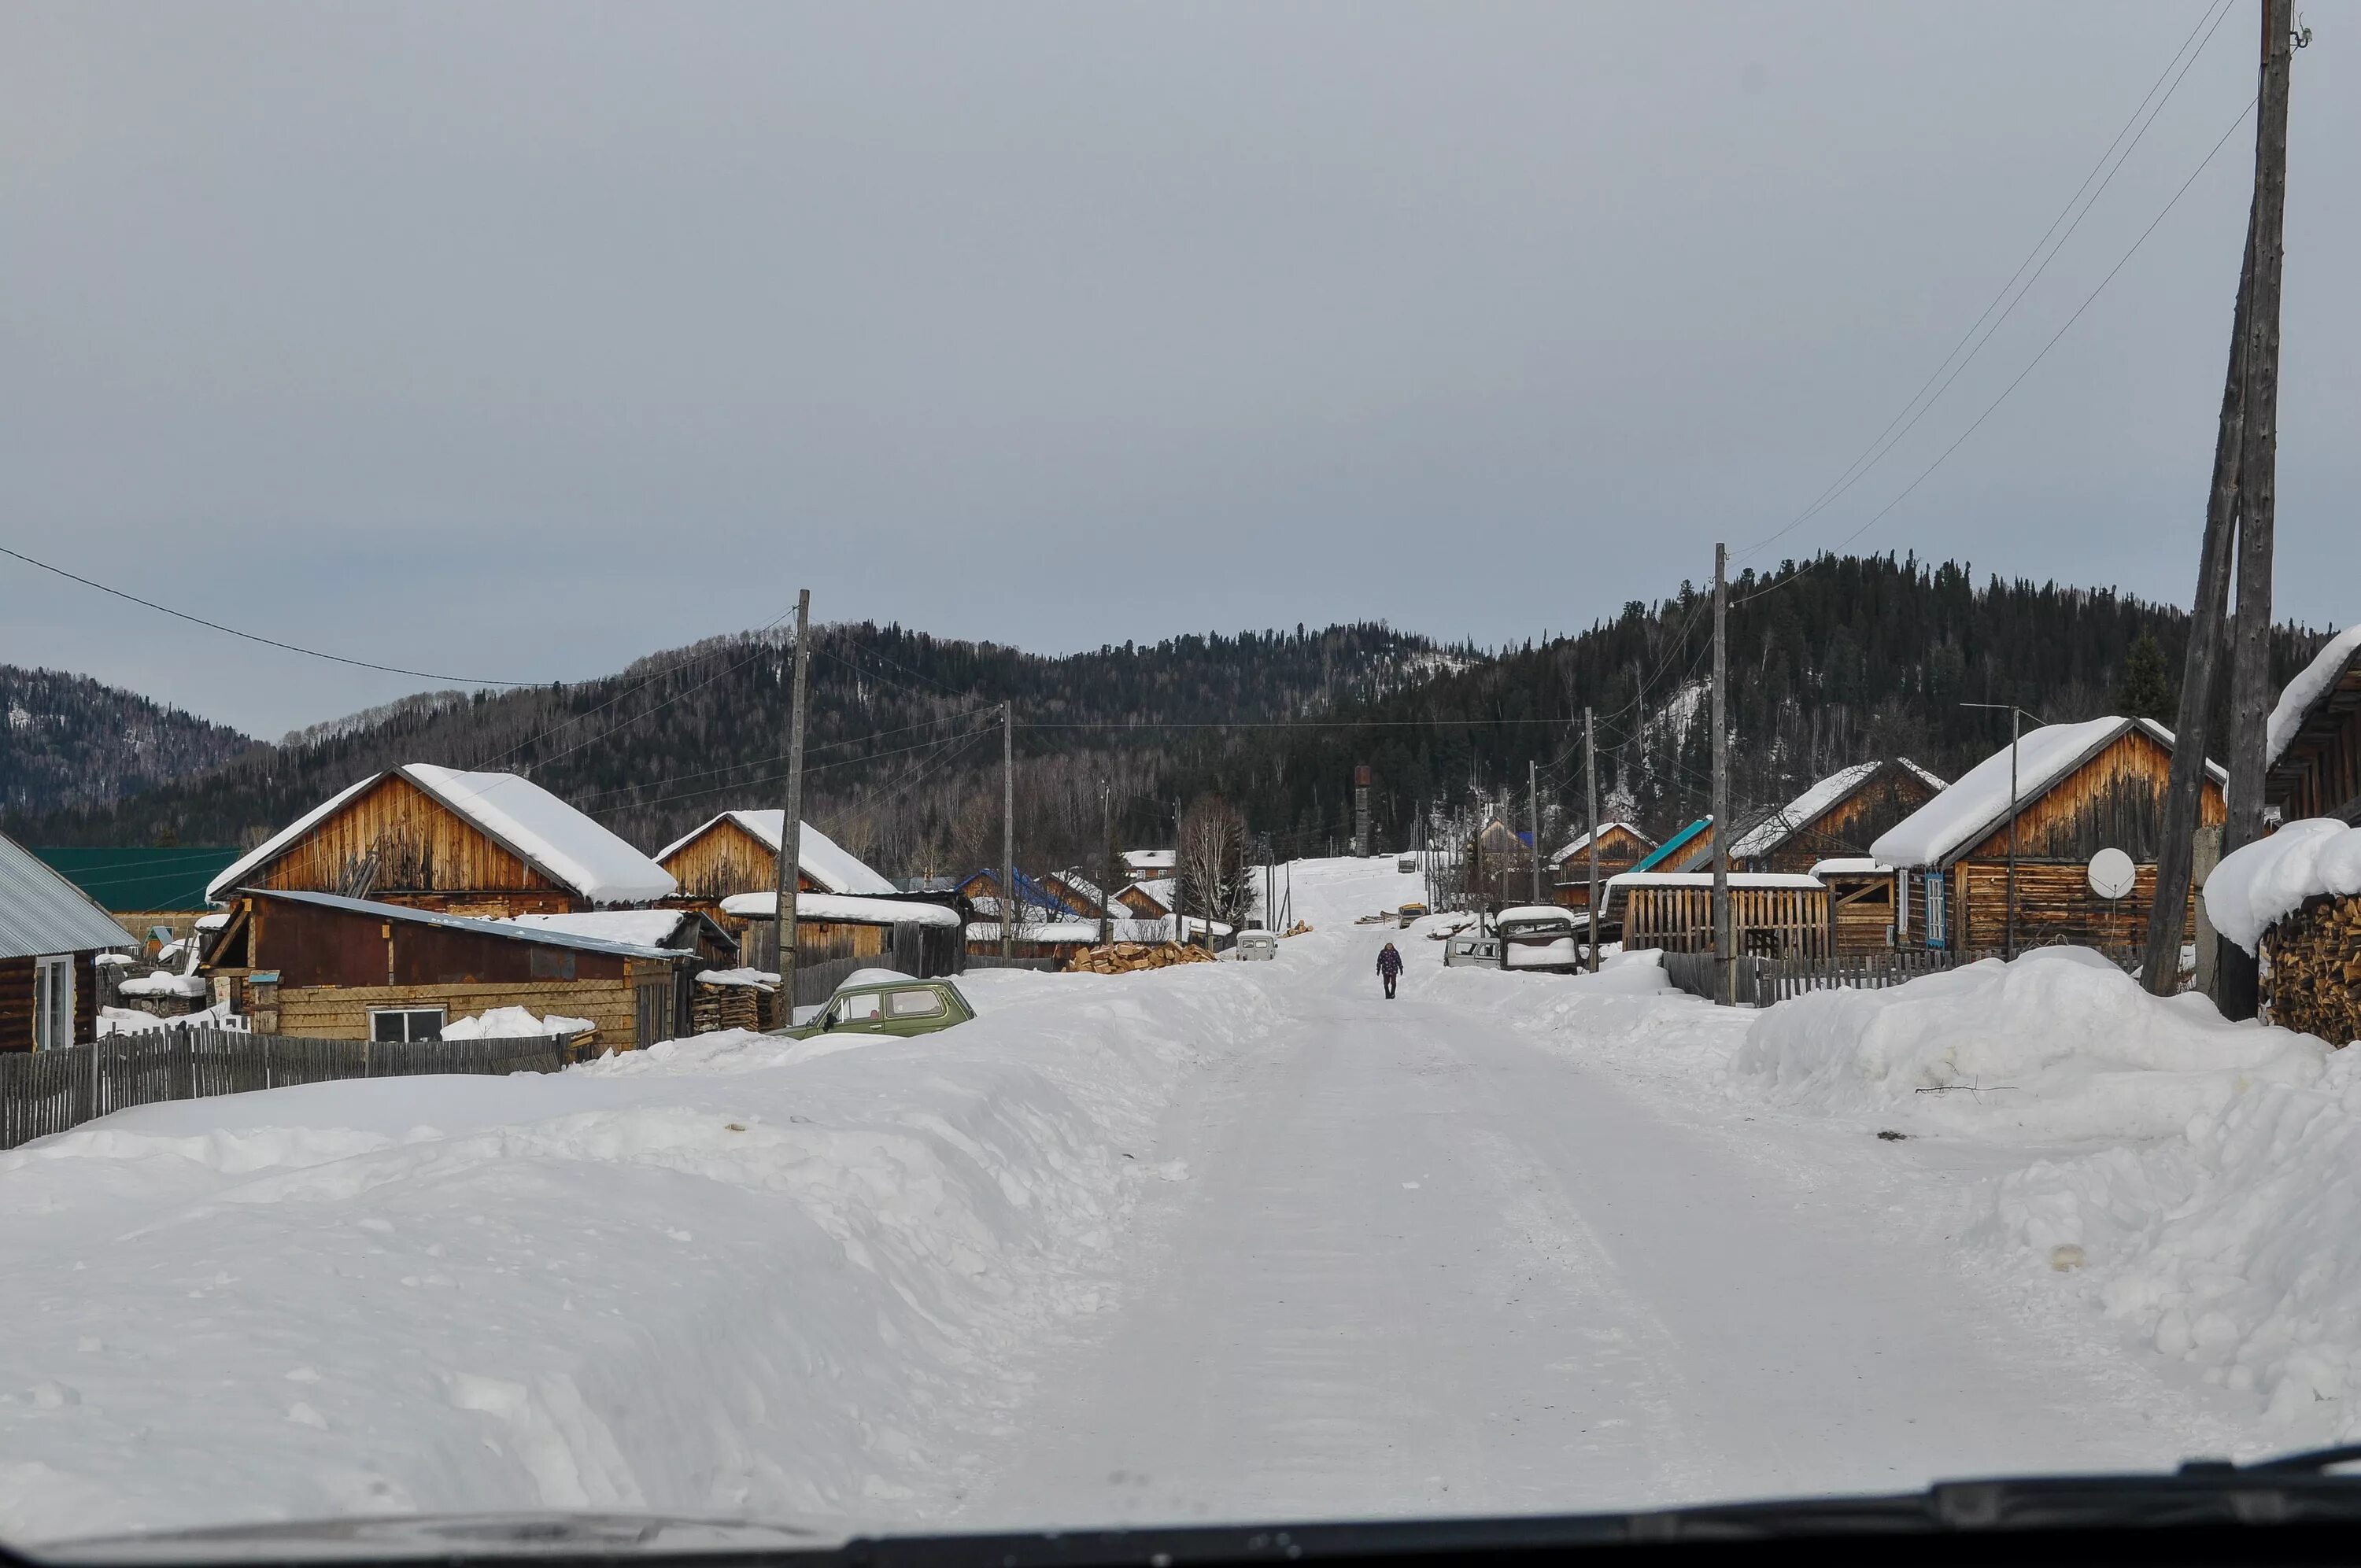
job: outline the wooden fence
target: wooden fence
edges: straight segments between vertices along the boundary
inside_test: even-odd
[[[331,1040],[254,1034],[210,1027],[172,1026],[107,1037],[94,1044],[43,1051],[0,1053],[0,1148],[11,1148],[130,1106],[339,1080],[445,1073],[500,1075],[521,1071],[555,1072],[575,1057],[574,1041],[563,1037],[394,1043]]]
[[[1734,1002],[1737,1005],[1766,1006],[1816,991],[1844,989],[1883,989],[2002,955],[1998,948],[1974,949],[1898,949],[1883,953],[1820,959],[1740,957],[1732,960]],[[1711,952],[1665,952],[1660,957],[1670,983],[1685,992],[1710,1000],[1715,999],[1716,960]],[[2094,949],[2127,972],[2137,970],[2143,955],[2132,949]]]

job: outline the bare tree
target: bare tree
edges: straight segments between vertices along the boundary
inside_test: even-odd
[[[1254,892],[1247,867],[1248,836],[1244,815],[1219,795],[1202,795],[1186,808],[1180,819],[1178,850],[1179,872],[1191,908],[1183,913],[1235,925],[1251,907]]]

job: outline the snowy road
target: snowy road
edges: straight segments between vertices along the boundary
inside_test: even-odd
[[[1100,1343],[1031,1412],[1005,1470],[969,1510],[973,1520],[1311,1517],[1623,1506],[1838,1488],[1883,1489],[1968,1472],[2154,1464],[2211,1435],[2157,1413],[2176,1400],[2107,1358],[2096,1365],[1979,1298],[1950,1256],[1830,1189],[1807,1157],[1791,1173],[1509,1028],[1498,1012],[1464,1004],[1469,987],[1566,982],[1441,971],[1421,940],[1401,1000],[1384,1002],[1369,971],[1383,930],[1349,928],[1290,944],[1291,963],[1260,971],[1271,1005],[1267,1051],[1245,1054],[1169,1119],[1159,1157],[1184,1157],[1194,1175],[1139,1218],[1137,1282]]]

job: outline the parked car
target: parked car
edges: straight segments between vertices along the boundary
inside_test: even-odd
[[[1495,917],[1494,928],[1499,941],[1500,967],[1510,970],[1571,972],[1579,967],[1581,958],[1576,922],[1571,911],[1554,905],[1525,905],[1503,910]]]
[[[1268,961],[1275,959],[1279,946],[1277,935],[1266,930],[1249,930],[1239,934],[1235,946],[1235,958],[1239,961]]]
[[[779,1035],[798,1039],[841,1033],[910,1036],[936,1032],[972,1020],[977,1014],[954,982],[945,978],[921,980],[890,970],[862,970],[846,978],[817,1017],[807,1024],[776,1031]]]
[[[1499,967],[1499,942],[1491,932],[1479,929],[1466,929],[1450,938],[1445,944],[1444,961],[1448,967]]]
[[[1407,928],[1416,920],[1430,913],[1427,904],[1414,901],[1401,905],[1397,912],[1400,928]]]
[[[1415,856],[1404,854],[1397,859],[1397,872],[1402,874],[1414,874],[1420,870]]]

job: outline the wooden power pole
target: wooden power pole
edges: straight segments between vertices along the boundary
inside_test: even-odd
[[[1710,905],[1715,955],[1717,959],[1717,1003],[1726,1005],[1734,1003],[1733,945],[1729,905],[1728,869],[1729,816],[1726,703],[1727,668],[1727,620],[1726,544],[1718,543],[1715,554],[1711,763],[1712,888]]]
[[[798,595],[791,686],[787,779],[774,876],[775,898],[774,914],[780,998],[785,1014],[781,1024],[793,1025],[799,939],[797,887],[799,875],[804,745],[809,649],[809,589],[801,589]]]
[[[1599,970],[1598,936],[1599,910],[1598,868],[1598,821],[1594,726],[1591,707],[1585,707],[1584,726],[1587,812],[1588,822],[1587,862],[1588,866],[1587,922],[1589,969],[1594,975]]]
[[[1541,863],[1541,842],[1536,759],[1529,758],[1529,834],[1532,840],[1531,867],[1531,901],[1537,905],[1543,902]]]
[[[1003,872],[1000,919],[1002,959],[1005,961],[1013,960],[1016,916],[1018,901],[1014,858],[1013,706],[1005,701],[1002,704],[1004,726],[1004,821]]]
[[[1102,909],[1099,939],[1103,947],[1112,940],[1111,925],[1115,880],[1115,844],[1112,823],[1112,795],[1111,782],[1103,780],[1103,848],[1101,899]]]
[[[2262,0],[2261,81],[2252,225],[2254,231],[2251,305],[2245,333],[2246,391],[2238,478],[2239,511],[2237,591],[2231,677],[2229,781],[2223,852],[2226,854],[2263,836],[2266,718],[2272,704],[2269,667],[2275,509],[2276,433],[2290,55],[2295,44],[2289,0]],[[2257,1013],[2259,979],[2256,956],[2231,945],[2220,956],[2218,1003],[2226,1018],[2251,1018]]]

